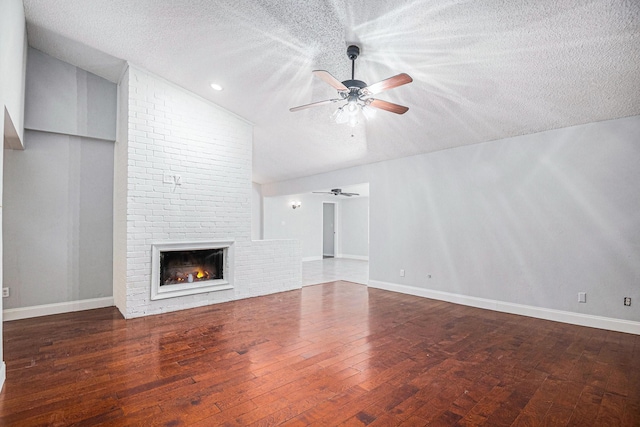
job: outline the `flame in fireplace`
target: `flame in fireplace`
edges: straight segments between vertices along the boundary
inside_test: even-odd
[[[219,276],[217,271],[220,267],[220,273],[222,273],[223,249],[209,249],[207,250],[179,251],[168,251],[161,254],[161,261],[160,265],[162,278],[160,286],[167,285],[198,282],[221,278],[222,274]]]
[[[186,271],[174,272],[165,282],[165,284],[181,283],[204,280],[209,280],[211,277],[211,273],[206,270],[199,269],[191,272]]]

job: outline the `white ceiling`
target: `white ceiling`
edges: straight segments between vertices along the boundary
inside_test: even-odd
[[[152,72],[254,122],[254,181],[265,183],[330,171],[351,166],[584,123],[640,114],[640,2],[636,0],[490,0],[482,1],[328,0],[136,0],[24,0],[29,43],[35,48],[116,82],[126,60]],[[354,41],[361,46],[361,55],[356,64],[356,78],[371,84],[404,71],[413,77],[414,82],[375,96],[410,107],[404,116],[379,110],[375,119],[355,128],[331,122],[334,104],[293,113],[288,108],[335,97],[335,90],[310,74],[313,69],[326,69],[340,80],[351,78],[346,46]],[[215,93],[208,84],[215,81],[225,88]]]

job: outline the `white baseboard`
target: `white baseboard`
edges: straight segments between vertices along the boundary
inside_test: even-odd
[[[640,335],[640,322],[591,315],[519,304],[481,298],[426,289],[381,281],[369,280],[369,287],[417,296],[485,309],[537,318],[571,324],[609,330]]]
[[[339,258],[341,258],[358,260],[369,261],[369,257],[367,256],[356,255],[346,254],[340,254],[336,257]]]
[[[98,298],[65,302],[26,307],[5,309],[3,311],[3,320],[7,321],[23,319],[49,315],[79,311],[114,306],[114,301],[113,297],[106,297],[102,298]]]
[[[315,261],[321,260],[324,258],[321,256],[312,256],[308,257],[304,257],[302,258],[302,262]]]
[[[4,361],[2,361],[0,365],[0,392],[1,392],[6,379],[6,365]]]

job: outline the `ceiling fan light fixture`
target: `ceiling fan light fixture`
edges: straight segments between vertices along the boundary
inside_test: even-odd
[[[293,112],[341,101],[347,101],[333,113],[332,117],[337,124],[348,123],[353,127],[359,123],[361,114],[367,120],[373,119],[373,109],[382,109],[397,114],[405,114],[409,108],[404,106],[370,97],[373,95],[414,81],[408,74],[402,73],[368,86],[364,81],[355,79],[355,62],[360,52],[359,46],[352,45],[347,48],[347,54],[352,63],[351,79],[341,82],[325,70],[314,70],[313,74],[338,91],[339,98],[316,102],[288,109]]]
[[[340,124],[347,123],[349,119],[349,114],[346,110],[345,112],[345,106],[341,106],[343,107],[339,107],[332,115],[333,120],[334,119],[337,124]]]
[[[351,127],[355,127],[360,122],[360,118],[362,107],[359,103],[348,103],[338,108],[332,115],[333,120],[334,119],[337,124],[343,124],[348,123]]]
[[[349,97],[349,99],[347,105],[347,109],[351,115],[357,114],[358,111],[360,106],[359,105],[356,97]]]
[[[364,115],[365,119],[374,118],[370,111],[365,111],[367,103],[364,102],[355,95],[351,95],[346,98],[347,103],[341,106],[334,112],[332,116],[337,124],[342,124],[347,123],[352,127],[354,127],[360,123],[361,115]],[[370,107],[369,110],[373,110]]]

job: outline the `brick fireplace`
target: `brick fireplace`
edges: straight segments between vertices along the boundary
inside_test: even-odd
[[[114,160],[114,302],[126,318],[131,318],[289,290],[301,287],[301,242],[291,240],[251,241],[251,197],[252,125],[241,118],[177,86],[130,64],[119,85],[118,132]],[[177,283],[167,283],[167,293],[160,289],[158,273],[154,273],[154,250],[162,248],[173,250],[176,242],[188,245],[186,251],[204,249],[193,244],[227,242],[225,266],[228,276],[208,283],[201,281],[196,270],[190,271],[187,253],[184,271],[177,272],[186,280],[181,290]],[[196,292],[190,292],[204,283],[203,287]],[[158,289],[153,290],[153,283],[158,283]]]

